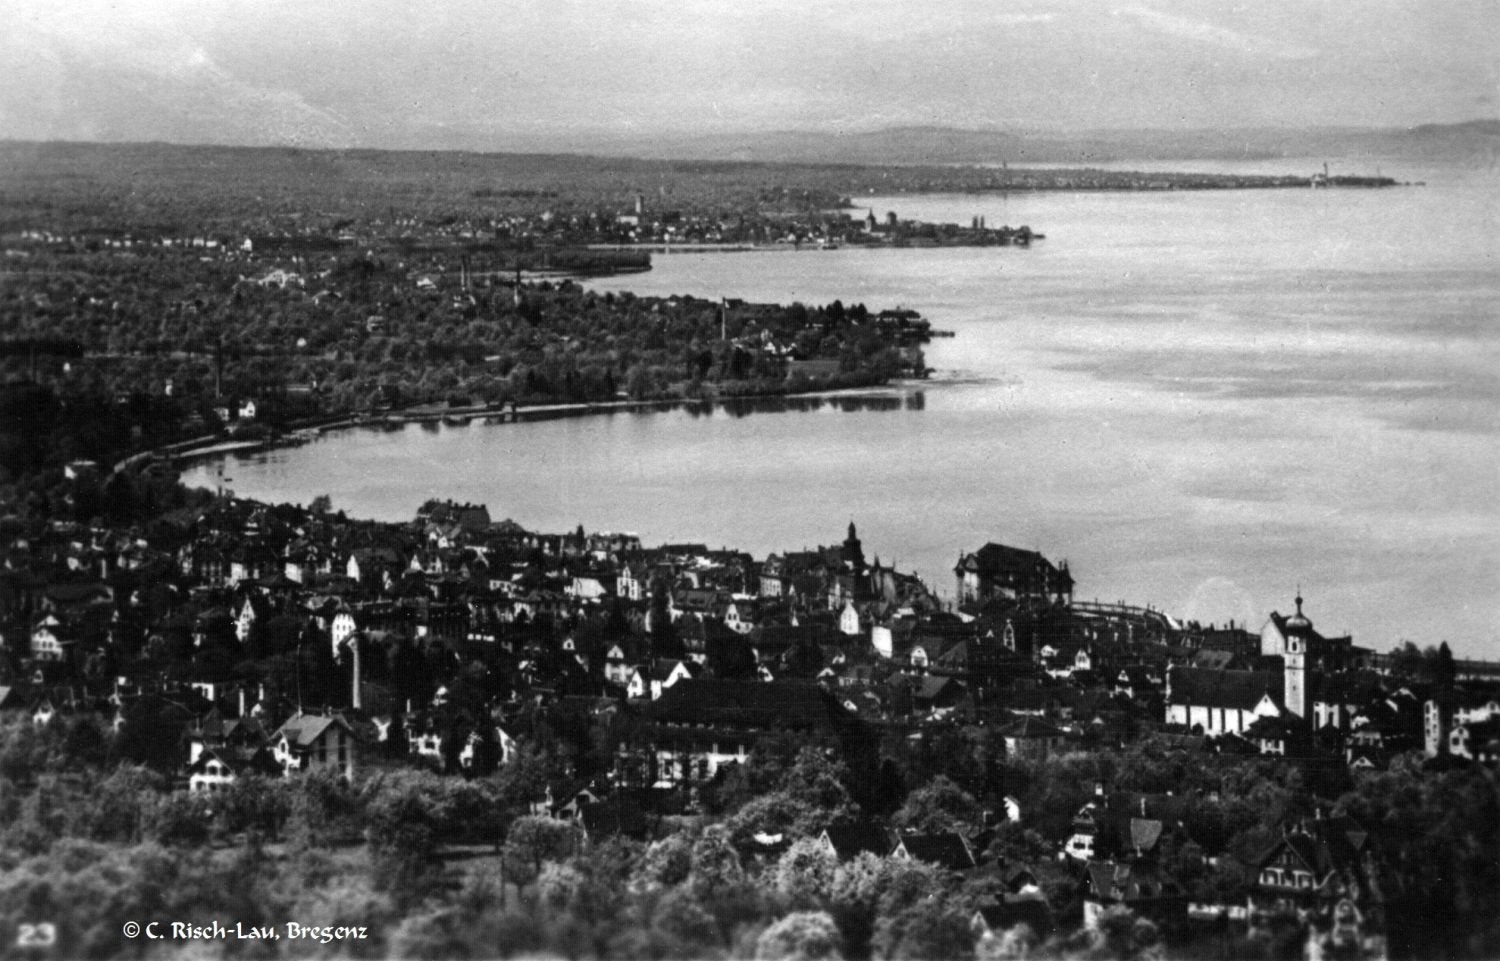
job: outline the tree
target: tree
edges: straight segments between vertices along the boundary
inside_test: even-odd
[[[723,825],[715,825],[708,828],[693,844],[691,851],[691,869],[688,881],[688,886],[701,894],[713,894],[738,885],[746,878],[739,856],[730,842],[729,832]]]
[[[210,834],[212,812],[206,797],[183,790],[156,796],[151,804],[144,806],[141,831],[145,837],[159,844],[170,846],[196,847],[206,843]]]
[[[756,942],[755,957],[758,961],[840,961],[842,941],[838,928],[829,913],[821,911],[806,911],[789,914],[775,922],[760,935]]]
[[[218,816],[218,827],[226,833],[245,832],[251,836],[272,839],[278,837],[289,814],[287,793],[279,782],[254,773],[246,773],[236,778],[226,791],[219,795],[221,805]]]
[[[358,821],[361,813],[361,799],[352,792],[350,787],[331,767],[322,767],[287,780],[279,787],[285,794],[287,839],[295,847],[304,849],[327,848],[347,833],[347,826]]]
[[[1163,945],[1157,926],[1148,919],[1140,918],[1127,908],[1118,905],[1108,909],[1099,917],[1097,929],[1094,933],[1097,950],[1102,950],[1106,957],[1123,961],[1142,961],[1160,957]]]
[[[931,782],[911,792],[902,808],[892,816],[891,823],[898,830],[922,833],[955,832],[967,836],[979,829],[983,822],[983,812],[977,801],[945,776],[940,776]]]
[[[876,927],[872,942],[878,957],[914,961],[927,961],[938,958],[960,961],[974,957],[974,937],[970,929],[968,914],[957,905],[935,896],[930,896],[897,913],[883,914]]]
[[[636,865],[630,883],[630,889],[638,893],[678,886],[686,881],[692,870],[692,841],[685,834],[676,833],[654,842],[647,847]]]
[[[771,876],[776,889],[793,906],[815,906],[826,903],[832,890],[838,866],[838,859],[826,850],[819,841],[811,838],[803,838],[793,843],[778,861]]]
[[[626,391],[632,399],[645,399],[655,396],[659,389],[654,371],[644,364],[636,364],[630,368],[626,375]]]
[[[944,878],[935,866],[920,861],[887,859],[866,852],[847,862],[840,863],[835,872],[829,896],[829,909],[843,936],[848,957],[867,956],[878,919],[901,913],[922,900],[941,896],[945,886]]]
[[[1053,849],[1037,832],[1012,821],[1006,821],[999,825],[987,851],[988,856],[1005,864],[1025,864],[1047,859],[1052,855]]]
[[[72,833],[85,835],[96,840],[138,844],[142,837],[147,808],[168,783],[164,777],[145,767],[121,764],[88,796],[87,824],[78,826]]]
[[[560,861],[570,856],[578,849],[579,837],[576,827],[569,823],[545,817],[527,815],[516,819],[509,828],[503,847],[506,876],[519,885],[529,884],[537,879],[544,864],[549,861]]]
[[[378,879],[391,890],[407,891],[418,883],[435,854],[438,841],[438,826],[443,816],[439,795],[441,791],[432,774],[406,771],[376,782],[373,796],[366,806],[367,837]]]
[[[737,843],[743,844],[755,833],[784,834],[794,838],[815,837],[831,824],[854,819],[859,811],[844,783],[848,775],[846,767],[817,747],[805,747],[799,751],[795,762],[780,778],[773,790],[750,801],[731,817],[728,823]]]
[[[154,695],[147,695],[136,700],[125,713],[124,722],[115,740],[115,751],[123,760],[146,765],[163,774],[174,774],[181,762],[180,748],[189,713],[185,708]]]
[[[687,889],[678,889],[666,893],[657,903],[652,916],[652,927],[663,936],[670,947],[668,956],[689,957],[704,957],[710,949],[719,948],[722,938],[717,920],[700,902],[695,892]]]
[[[1347,815],[1370,832],[1379,859],[1382,889],[1387,893],[1386,920],[1393,954],[1422,957],[1453,956],[1494,956],[1500,952],[1500,921],[1493,909],[1494,893],[1500,885],[1500,781],[1493,770],[1479,766],[1433,773],[1399,759],[1387,771],[1365,775],[1354,790],[1340,799],[1334,813]]]

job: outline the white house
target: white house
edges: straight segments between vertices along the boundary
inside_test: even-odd
[[[341,716],[307,715],[299,712],[287,720],[272,738],[272,752],[274,760],[282,767],[284,774],[321,768],[331,768],[347,779],[353,779],[355,757],[355,743],[352,730]]]
[[[635,670],[627,686],[627,696],[636,699],[649,696],[652,701],[660,698],[663,692],[679,681],[692,677],[683,661],[674,659],[659,659]]]
[[[842,633],[848,636],[857,636],[863,633],[862,618],[851,600],[847,600],[839,616],[839,628]]]

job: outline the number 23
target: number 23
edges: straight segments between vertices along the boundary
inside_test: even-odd
[[[20,948],[41,948],[50,947],[56,943],[56,928],[52,923],[41,923],[39,924],[20,924],[16,944]]]

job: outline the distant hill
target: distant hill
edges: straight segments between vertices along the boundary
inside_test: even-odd
[[[1072,132],[913,126],[851,132],[784,131],[763,133],[668,137],[599,143],[588,152],[667,159],[870,164],[1037,163],[1089,164],[1114,161],[1255,160],[1283,157],[1328,157],[1374,156],[1419,159],[1494,157],[1500,144],[1500,120],[1478,120],[1465,123],[1382,129],[1344,128],[1283,129],[1267,128],[1179,130],[1095,130]]]

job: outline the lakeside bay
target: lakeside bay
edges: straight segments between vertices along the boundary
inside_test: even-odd
[[[945,589],[957,550],[994,538],[1069,559],[1083,596],[1151,602],[1188,617],[1260,620],[1270,608],[1286,608],[1299,582],[1326,631],[1353,630],[1357,642],[1381,651],[1406,638],[1482,657],[1500,654],[1492,626],[1500,613],[1496,430],[1497,293],[1493,175],[1474,171],[1403,171],[1392,175],[1430,185],[1389,191],[1226,192],[1179,194],[876,197],[859,202],[922,220],[1044,224],[1049,240],[1030,248],[658,255],[651,273],[590,282],[591,288],[782,302],[903,304],[958,335],[927,350],[938,380],[922,388],[920,404],[832,405],[792,414],[635,413],[517,425],[341,433],[302,448],[259,454],[226,467],[241,496],[305,502],[325,491],[348,513],[398,520],[430,495],[479,500],[529,526],[560,530],[578,523],[635,530],[648,540],[709,539],[761,553],[834,537],[853,516],[871,550]],[[215,469],[205,465],[186,480],[212,484]]]

